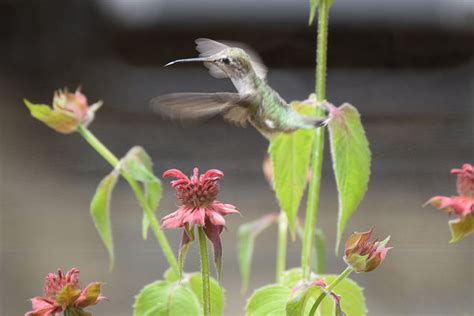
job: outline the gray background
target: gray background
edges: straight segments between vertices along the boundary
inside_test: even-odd
[[[242,315],[245,301],[251,292],[241,296],[236,251],[238,225],[279,209],[272,192],[262,176],[261,165],[268,144],[255,130],[231,127],[218,118],[197,126],[183,126],[162,120],[149,112],[148,101],[155,95],[177,91],[234,91],[229,81],[212,79],[201,65],[184,65],[163,69],[162,65],[175,58],[195,56],[193,38],[205,37],[246,42],[260,52],[269,68],[269,82],[286,100],[303,99],[314,90],[315,27],[307,27],[307,1],[163,1],[154,0],[126,1],[12,0],[0,2],[0,246],[0,314],[6,316],[23,315],[30,307],[28,298],[41,294],[43,279],[47,272],[77,266],[81,271],[82,283],[99,280],[106,283],[104,291],[111,301],[90,309],[96,315],[131,315],[133,298],[142,286],[160,278],[166,267],[166,262],[152,236],[145,242],[140,238],[141,212],[129,188],[122,182],[117,186],[112,203],[112,218],[117,262],[115,270],[108,274],[108,259],[88,213],[89,202],[97,184],[111,168],[77,135],[61,136],[30,117],[21,100],[26,97],[35,102],[50,102],[53,90],[66,86],[73,90],[79,84],[92,102],[101,98],[106,102],[90,129],[119,157],[135,144],[143,145],[154,159],[156,174],[174,166],[190,173],[193,167],[223,169],[221,200],[238,205],[243,216],[227,216],[228,231],[224,232],[224,273],[222,282],[227,294],[226,315]],[[372,176],[366,198],[350,221],[346,232],[374,227],[380,237],[391,235],[393,249],[381,267],[374,272],[353,276],[365,289],[370,315],[474,315],[474,241],[472,237],[454,245],[449,244],[448,216],[430,207],[422,208],[422,204],[433,195],[455,194],[455,177],[449,174],[449,170],[473,159],[473,78],[474,8],[471,0],[363,1],[337,0],[331,15],[329,51],[328,97],[334,104],[350,101],[362,114],[373,154]],[[318,226],[326,232],[328,243],[328,270],[339,273],[343,267],[342,259],[333,253],[337,212],[337,198],[330,159],[325,155]],[[259,238],[252,268],[251,290],[271,282],[274,274],[276,228],[272,228]],[[160,217],[176,209],[174,194],[165,181],[164,194],[159,210]],[[299,266],[300,243],[289,243],[287,267]],[[186,268],[189,272],[199,270],[197,247],[192,246]],[[177,250],[179,231],[167,231],[173,249]]]

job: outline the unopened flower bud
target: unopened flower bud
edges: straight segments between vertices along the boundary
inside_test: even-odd
[[[369,241],[373,230],[368,230],[370,231],[360,233],[356,232],[350,236],[346,243],[344,260],[357,272],[368,272],[377,268],[383,261],[388,251],[392,247],[385,247],[391,236],[382,241],[375,240],[373,241]]]

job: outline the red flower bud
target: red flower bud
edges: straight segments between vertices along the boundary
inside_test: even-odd
[[[350,236],[346,243],[344,260],[357,272],[368,272],[377,268],[383,261],[388,251],[392,247],[385,247],[391,236],[380,242],[377,240],[369,241],[373,230],[368,230],[370,231],[360,233],[356,232]]]
[[[89,124],[93,121],[95,113],[102,104],[102,102],[100,101],[90,106],[88,105],[87,98],[81,93],[79,89],[74,93],[69,93],[66,89],[55,92],[52,107],[41,104],[31,104],[28,100],[24,100],[31,113],[31,115],[55,130],[61,133],[68,134],[76,131],[79,125],[87,126]]]

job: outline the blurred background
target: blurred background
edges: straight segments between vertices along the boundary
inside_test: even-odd
[[[180,91],[234,91],[229,81],[211,78],[202,65],[179,65],[163,69],[163,65],[173,59],[196,56],[193,39],[203,37],[244,42],[256,48],[269,68],[269,82],[286,100],[305,99],[314,89],[315,27],[307,27],[308,4],[306,0],[223,1],[219,0],[0,0],[0,257],[0,314],[6,316],[23,315],[30,307],[29,298],[41,294],[44,275],[60,266],[65,270],[76,265],[81,271],[81,282],[105,281],[104,291],[111,301],[92,308],[94,315],[131,315],[134,295],[145,285],[161,277],[167,265],[154,237],[141,241],[141,211],[126,183],[118,183],[112,202],[112,220],[117,263],[113,273],[108,273],[108,258],[88,213],[89,202],[99,181],[111,169],[78,134],[60,135],[31,118],[21,99],[25,97],[36,103],[51,103],[53,90],[67,86],[72,90],[80,85],[90,101],[105,100],[90,129],[119,157],[134,145],[143,145],[153,158],[157,175],[174,166],[190,173],[193,167],[222,169],[226,175],[222,182],[221,200],[237,205],[243,216],[228,216],[228,231],[223,233],[224,251],[223,285],[227,294],[225,315],[243,315],[244,304],[253,289],[273,281],[276,231],[273,227],[257,240],[249,292],[241,296],[236,250],[238,225],[279,209],[273,194],[260,171],[268,143],[252,128],[238,129],[217,118],[200,125],[186,126],[163,120],[151,113],[147,102],[156,95]],[[372,273],[352,276],[365,290],[370,315],[474,315],[474,237],[452,245],[445,213],[421,205],[433,195],[455,195],[455,177],[448,172],[466,162],[473,163],[474,83],[474,2],[470,0],[336,0],[331,12],[329,46],[328,99],[334,103],[352,102],[361,112],[373,153],[372,175],[366,197],[348,225],[347,232],[374,227],[380,238],[391,234],[393,249],[381,267]],[[326,232],[328,243],[328,271],[336,273],[343,269],[343,260],[333,254],[337,211],[337,194],[329,156],[325,158],[318,225]],[[159,210],[160,217],[176,209],[174,193],[164,180],[164,194]],[[290,243],[287,262],[289,268],[299,266],[300,243]],[[197,247],[192,247],[185,270],[199,270]],[[177,252],[179,231],[168,231],[169,239]]]

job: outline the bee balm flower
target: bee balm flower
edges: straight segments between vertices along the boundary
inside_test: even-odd
[[[101,100],[89,107],[87,99],[78,89],[74,93],[70,93],[66,90],[58,90],[54,95],[52,108],[47,105],[39,104],[31,104],[28,100],[24,100],[31,113],[31,115],[44,123],[58,132],[68,134],[76,131],[80,124],[81,125],[86,126],[92,122],[95,113],[102,104]]]
[[[78,277],[79,271],[77,268],[73,268],[65,274],[59,268],[57,274],[49,273],[45,279],[44,288],[44,296],[32,298],[32,311],[27,312],[24,316],[58,316],[64,311],[69,311],[71,315],[85,316],[90,314],[82,309],[88,306],[94,305],[106,299],[106,297],[101,295],[101,283],[90,283],[85,289],[81,290]]]
[[[348,265],[350,265],[357,272],[368,272],[373,270],[379,266],[383,261],[390,247],[385,247],[390,238],[389,236],[384,240],[380,242],[376,240],[369,242],[372,233],[372,229],[368,231],[360,233],[356,232],[352,234],[346,242],[344,259]]]
[[[219,181],[224,175],[222,171],[215,169],[208,170],[203,174],[199,175],[198,168],[194,168],[193,174],[190,178],[178,169],[171,169],[164,172],[163,177],[174,177],[178,180],[171,181],[171,185],[176,191],[176,196],[182,205],[174,212],[164,217],[161,221],[161,228],[185,228],[182,238],[181,248],[193,239],[192,233],[194,225],[202,226],[208,238],[212,243],[214,247],[214,255],[217,268],[219,274],[222,249],[220,235],[225,225],[224,215],[239,213],[238,209],[233,205],[220,202],[216,200],[219,190]]]
[[[451,243],[459,240],[474,232],[474,169],[472,165],[466,163],[462,167],[462,169],[452,169],[451,174],[457,174],[457,191],[458,195],[449,197],[445,196],[436,196],[432,198],[427,202],[438,208],[446,211],[450,214],[454,214],[459,217],[449,222],[452,233],[452,238]]]

